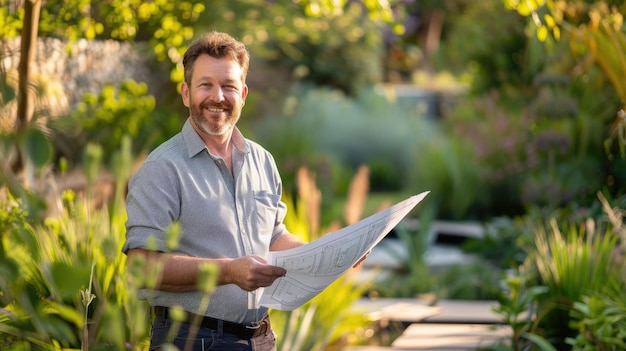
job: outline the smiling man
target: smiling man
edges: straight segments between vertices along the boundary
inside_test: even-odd
[[[270,250],[282,250],[304,245],[302,241],[287,231],[283,222],[287,207],[281,202],[282,182],[272,156],[261,146],[245,138],[236,127],[248,93],[246,78],[249,65],[249,55],[244,45],[225,33],[211,32],[194,42],[185,53],[183,61],[185,78],[180,91],[184,105],[189,108],[189,116],[180,132],[154,150],[130,181],[127,203],[126,241],[122,250],[130,257],[143,254],[149,263],[158,258],[165,264],[156,290],[141,291],[153,307],[154,314],[150,350],[159,350],[165,342],[172,342],[181,350],[191,343],[194,350],[274,350],[275,338],[270,326],[266,308],[248,305],[248,292],[271,285],[274,280],[286,273],[283,268],[267,265],[265,258]],[[219,269],[218,284],[205,311],[198,311],[202,296],[197,286],[199,267],[206,263],[215,264]],[[187,312],[186,323],[182,324],[173,340],[166,338],[173,323],[168,309],[178,305]],[[180,223],[182,234],[176,252],[167,252],[165,231],[175,222]],[[198,333],[189,333],[196,313],[201,321]],[[147,274],[155,274],[148,265]]]

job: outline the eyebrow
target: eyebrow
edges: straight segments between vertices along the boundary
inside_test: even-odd
[[[223,80],[219,80],[221,84],[222,83],[230,83],[228,84],[238,83],[241,81],[237,79],[228,78],[228,79]],[[201,82],[209,80],[212,80],[212,78],[208,76],[202,76],[197,79],[197,82]]]

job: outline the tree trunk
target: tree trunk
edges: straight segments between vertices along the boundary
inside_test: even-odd
[[[428,22],[428,26],[426,35],[425,48],[425,68],[430,72],[434,71],[433,70],[431,65],[432,57],[436,52],[439,48],[444,19],[444,15],[443,11],[439,10],[435,10],[429,17]]]
[[[19,76],[18,87],[18,98],[17,115],[15,127],[15,135],[18,136],[20,131],[24,129],[29,124],[34,109],[32,92],[29,88],[31,77],[31,64],[36,56],[38,30],[39,18],[41,6],[41,0],[24,0],[24,15],[23,26],[21,36],[20,59],[18,69]],[[23,169],[24,165],[23,155],[18,147],[17,152],[17,158],[13,166],[14,172],[18,173]]]

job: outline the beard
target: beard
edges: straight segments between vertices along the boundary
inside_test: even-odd
[[[240,116],[241,108],[230,104],[220,103],[221,104],[211,103],[206,101],[196,104],[192,101],[190,101],[190,116],[196,126],[199,130],[207,135],[221,137],[226,135],[233,130]],[[210,112],[208,108],[222,109],[222,112]]]

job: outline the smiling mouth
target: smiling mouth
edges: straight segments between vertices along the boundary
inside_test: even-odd
[[[208,107],[210,108],[206,108],[209,112],[216,113],[226,112],[227,110],[223,108],[222,108]]]
[[[200,105],[201,108],[209,112],[210,113],[227,113],[231,110],[228,106],[221,104],[212,104],[204,103]]]

